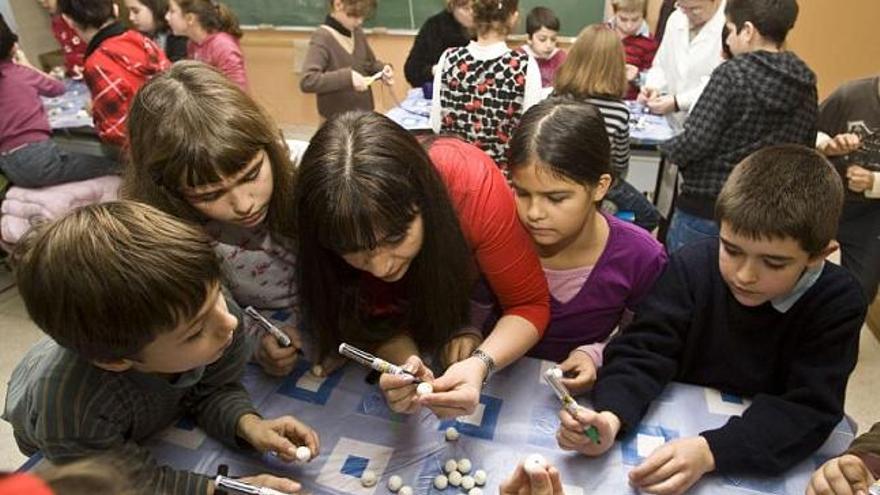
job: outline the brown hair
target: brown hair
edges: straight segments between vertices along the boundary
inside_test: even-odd
[[[574,42],[565,61],[558,71],[554,85],[555,93],[573,96],[577,98],[598,97],[622,98],[628,87],[625,70],[625,51],[617,34],[605,24],[593,24],[583,29]]]
[[[241,38],[244,34],[240,28],[238,18],[234,11],[224,4],[215,0],[172,0],[177,3],[183,13],[190,13],[195,15],[199,22],[209,33],[218,32],[225,32],[237,38]]]
[[[456,8],[470,6],[472,0],[446,0],[447,10],[451,11]]]
[[[78,460],[71,463],[59,466],[52,466],[38,471],[37,475],[44,480],[53,493],[67,495],[147,495],[147,491],[136,488],[130,467],[120,460],[107,455]]]
[[[17,245],[13,257],[18,288],[30,316],[38,326],[59,344],[74,351],[86,360],[105,361],[134,357],[160,333],[168,332],[181,323],[195,317],[221,275],[219,262],[204,231],[142,203],[119,201],[82,207],[53,222],[37,228]]]
[[[273,175],[273,192],[266,221],[271,233],[289,238],[293,237],[292,197],[294,166],[278,129],[266,112],[247,94],[212,67],[196,61],[179,61],[169,70],[146,83],[133,99],[128,117],[130,165],[124,173],[123,193],[126,197],[146,202],[174,215],[202,223],[207,219],[184,198],[182,188],[216,183],[243,170],[262,148],[268,153]]]
[[[558,32],[560,29],[560,20],[552,10],[546,7],[541,7],[539,6],[532,9],[526,17],[526,32],[529,37],[533,36],[538,31],[542,28]]]
[[[715,209],[715,216],[718,223],[727,222],[735,232],[757,239],[764,238],[794,238],[810,256],[819,255],[836,235],[844,198],[843,187],[839,176],[827,159],[813,149],[797,145],[779,145],[762,149],[748,156],[734,168],[718,197]]]
[[[170,30],[169,26],[166,19],[166,15],[168,10],[168,0],[136,0],[139,2],[151,12],[156,29],[155,33],[147,33],[152,35],[157,33],[166,32]]]
[[[492,32],[496,32],[506,36],[511,29],[509,25],[510,20],[518,11],[518,0],[472,0],[472,6],[475,30],[477,34],[482,35]]]
[[[349,15],[357,17],[369,18],[371,16],[375,13],[377,6],[377,0],[341,0],[345,12]],[[334,0],[328,0],[331,13],[333,10]]]
[[[642,16],[647,16],[647,0],[612,0],[611,2],[612,8],[615,13],[622,11],[627,12],[641,12]]]

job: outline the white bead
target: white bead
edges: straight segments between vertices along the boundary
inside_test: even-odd
[[[445,490],[448,485],[448,479],[445,475],[441,474],[435,477],[433,483],[435,488],[439,490]]]
[[[483,495],[483,493],[482,489],[478,488],[473,488],[469,490],[468,495]]]
[[[460,485],[462,480],[462,476],[460,472],[456,471],[452,471],[448,476],[448,480],[449,484],[456,487]]]
[[[460,434],[456,428],[452,426],[451,426],[446,429],[445,433],[445,437],[447,441],[455,441],[459,439],[460,435]]]
[[[377,475],[375,471],[369,470],[365,470],[362,474],[360,478],[362,486],[366,487],[370,487],[374,486],[377,482]]]
[[[453,459],[448,459],[450,460],[447,460],[444,466],[444,471],[447,473],[451,473],[457,470],[458,466],[457,462]]]
[[[301,462],[306,462],[310,460],[312,456],[310,449],[306,446],[299,446],[296,450],[295,455],[297,460]]]
[[[465,490],[469,490],[473,488],[474,488],[475,484],[474,478],[468,475],[469,476],[463,476],[461,480],[461,487]]]
[[[538,454],[531,454],[525,459],[524,464],[524,468],[527,473],[534,473],[538,471],[545,470],[547,466],[546,459],[542,455]]]
[[[475,483],[480,486],[484,485],[487,479],[487,472],[481,469],[477,469],[479,470],[476,470],[473,476]]]
[[[314,365],[311,369],[311,374],[317,377],[321,377],[322,376],[324,372],[322,366],[318,365]]]
[[[429,394],[433,392],[433,385],[427,382],[422,382],[417,386],[416,391],[419,396]]]
[[[400,488],[399,492],[399,495],[413,495],[413,488],[407,485],[405,485]]]
[[[388,489],[392,492],[398,492],[401,488],[403,484],[402,478],[397,475],[393,475],[387,480],[387,485]]]
[[[462,474],[466,474],[470,472],[472,468],[472,462],[467,458],[463,458],[458,461],[458,469]]]

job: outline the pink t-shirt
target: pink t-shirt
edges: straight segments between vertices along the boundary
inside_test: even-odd
[[[199,44],[191,40],[187,44],[187,54],[188,58],[206,63],[218,69],[230,80],[240,86],[244,91],[248,91],[248,83],[244,60],[241,50],[239,40],[235,37],[225,32],[216,32],[211,34]]]

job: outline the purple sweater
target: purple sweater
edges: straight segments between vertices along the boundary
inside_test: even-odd
[[[605,248],[597,261],[584,285],[575,297],[563,305],[551,295],[551,321],[542,339],[528,352],[528,356],[559,362],[567,358],[570,352],[578,346],[605,341],[620,321],[626,309],[631,310],[649,291],[665,266],[667,259],[663,246],[643,229],[605,214],[609,227],[609,235]]]
[[[48,140],[51,134],[49,122],[39,96],[53,97],[63,94],[65,90],[64,83],[48,77],[32,69],[16,64],[9,60],[0,60],[0,152],[5,152],[23,145]]]

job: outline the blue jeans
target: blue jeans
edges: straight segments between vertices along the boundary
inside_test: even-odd
[[[880,200],[846,201],[840,220],[837,238],[841,246],[841,264],[856,276],[870,304],[876,296],[880,279]]]
[[[115,161],[108,158],[76,153],[69,153],[61,149],[52,140],[46,140],[29,144],[11,152],[0,154],[0,169],[12,185],[27,188],[45,187],[62,183],[78,181],[110,174],[116,174],[120,172],[119,164]]]
[[[666,249],[670,255],[685,245],[707,238],[718,237],[719,233],[719,228],[715,221],[707,219],[686,213],[676,207],[666,237]]]
[[[650,201],[640,192],[633,186],[624,180],[617,180],[612,187],[608,190],[603,203],[603,210],[612,214],[616,214],[622,212],[631,212],[635,217],[632,222],[650,232],[654,230],[659,223],[660,216],[659,213]],[[607,207],[606,203],[611,203]]]

